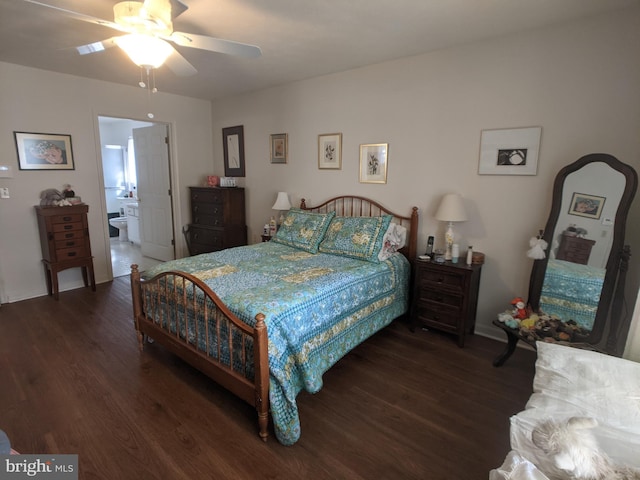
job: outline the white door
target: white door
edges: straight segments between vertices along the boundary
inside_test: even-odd
[[[172,210],[167,125],[157,124],[150,127],[133,129],[134,146],[136,161],[137,187],[139,202],[139,224],[142,255],[164,261],[175,259]]]

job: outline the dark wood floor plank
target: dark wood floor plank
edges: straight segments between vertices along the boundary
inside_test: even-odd
[[[0,306],[0,426],[9,436],[14,447],[24,453],[78,453],[81,479],[182,479],[339,478],[448,479],[487,478],[490,469],[500,465],[509,448],[509,416],[522,409],[531,392],[535,353],[520,348],[505,366],[496,369],[491,362],[505,345],[476,335],[469,338],[464,349],[459,349],[453,336],[424,330],[410,332],[406,320],[401,318],[354,349],[323,376],[324,388],[316,394],[301,393],[298,398],[302,429],[301,440],[291,448],[280,445],[273,436],[264,444],[257,436],[256,411],[156,344],[149,344],[139,353],[132,322],[129,279],[125,276],[98,286],[96,291],[81,289],[60,293],[60,301],[45,297]]]

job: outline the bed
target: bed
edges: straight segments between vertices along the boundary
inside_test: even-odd
[[[415,206],[407,216],[391,212],[374,201],[359,196],[339,196],[316,206],[307,206],[303,198],[299,209],[291,209],[273,241],[165,262],[142,273],[132,264],[131,279],[134,321],[141,351],[147,338],[151,338],[257,409],[259,437],[267,441],[270,416],[278,442],[292,446],[300,437],[300,424],[295,397],[303,390],[314,393],[322,388],[322,375],[354,347],[408,311],[411,271],[417,252],[418,211]]]
[[[581,327],[587,330],[592,330],[595,317],[599,302],[605,276],[606,269],[554,259],[549,259],[540,297],[540,308],[545,314],[555,315],[564,320],[573,320]]]

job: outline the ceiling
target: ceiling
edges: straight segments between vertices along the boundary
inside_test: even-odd
[[[198,74],[188,77],[178,77],[165,66],[156,71],[156,84],[159,90],[204,99],[214,99],[262,89],[289,82],[342,71],[399,58],[554,24],[640,4],[640,0],[274,0],[183,0],[190,8],[174,21],[174,30],[211,36],[260,46],[263,54],[258,58],[241,58],[189,48],[177,47],[181,54],[198,69]],[[136,86],[141,72],[118,47],[81,57],[73,47],[106,39],[118,34],[115,30],[71,18],[60,12],[19,0],[0,0],[0,61]],[[114,0],[39,0],[50,5],[112,21]]]

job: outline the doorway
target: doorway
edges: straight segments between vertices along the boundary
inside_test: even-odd
[[[171,187],[168,140],[162,139],[165,152],[161,156],[156,154],[149,158],[143,151],[141,163],[136,160],[136,150],[141,150],[135,144],[136,131],[141,132],[151,129],[167,131],[167,124],[112,117],[98,116],[104,183],[104,192],[106,211],[105,221],[109,228],[110,255],[113,277],[128,275],[130,271],[130,264],[137,263],[142,271],[167,259],[175,258],[173,247],[173,218],[171,208],[171,198],[159,200],[145,193],[144,197],[139,193],[141,188],[149,184],[149,170],[159,174],[162,182],[167,183],[163,191],[170,197]],[[148,238],[152,235],[148,231],[170,244],[170,248],[164,248],[163,256],[142,247],[149,244]],[[164,215],[160,216],[148,214],[155,211],[153,204],[161,201]],[[141,197],[146,199],[145,208],[142,207]],[[149,162],[153,162],[153,170],[149,169]],[[145,243],[145,231],[147,239]]]

